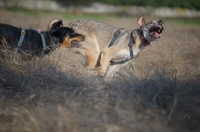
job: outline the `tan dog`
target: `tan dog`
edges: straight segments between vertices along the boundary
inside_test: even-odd
[[[146,20],[142,17],[138,18],[138,22],[140,26],[139,28],[134,30],[128,31],[124,29],[119,29],[113,26],[100,22],[92,20],[78,20],[71,23],[67,26],[75,30],[75,32],[82,34],[86,36],[85,41],[80,42],[80,47],[78,48],[71,48],[74,52],[79,53],[86,57],[88,64],[87,68],[89,69],[93,69],[98,66],[100,66],[99,69],[99,73],[102,77],[103,76],[105,75],[110,64],[113,65],[123,64],[128,62],[136,56],[138,52],[142,50],[144,48],[149,45],[154,41],[160,38],[162,32],[164,28],[163,22],[161,20],[157,21],[153,21],[146,23]],[[100,64],[96,65],[98,61]]]

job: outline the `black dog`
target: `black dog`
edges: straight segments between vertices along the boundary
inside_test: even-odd
[[[56,44],[56,47],[62,46],[60,47],[64,47],[66,46],[62,45],[64,40],[66,41],[65,38],[69,38],[67,40],[73,44],[73,42],[79,42],[84,40],[85,38],[85,36],[80,34],[75,33],[73,29],[66,27],[60,27],[60,24],[54,24],[58,26],[56,28],[56,26],[52,29],[49,31],[43,31],[39,32],[36,30],[30,28],[28,29],[18,28],[14,26],[6,24],[0,24],[0,45],[3,45],[1,44],[6,43],[7,47],[13,49],[13,52],[20,52],[20,51],[26,54],[28,54],[32,56],[34,55],[38,56],[43,57],[43,55],[49,53],[53,48]],[[70,41],[70,39],[72,40],[74,41]]]

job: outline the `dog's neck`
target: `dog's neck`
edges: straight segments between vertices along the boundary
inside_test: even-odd
[[[54,49],[59,47],[60,45],[59,46],[60,43],[59,38],[53,38],[50,32],[46,31],[44,31],[40,32],[44,35],[44,37],[46,44],[47,50],[46,48],[45,54],[52,50],[54,50]]]
[[[55,44],[59,44],[60,42],[59,38],[53,38],[51,34],[49,33],[51,32],[45,31],[40,32],[43,34],[45,39],[46,43],[47,46],[51,46]]]
[[[152,43],[150,42],[145,38],[142,30],[139,30],[139,34],[140,38],[142,41],[142,43],[144,43],[148,45],[150,45]]]

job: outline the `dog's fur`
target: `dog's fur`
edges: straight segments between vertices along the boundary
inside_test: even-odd
[[[63,45],[63,42],[67,40],[65,39],[68,38],[68,39],[67,43],[71,43],[73,40],[78,41],[83,41],[85,38],[85,36],[74,32],[74,30],[70,28],[66,27],[62,27],[59,25],[62,25],[62,21],[56,21],[58,22],[54,22],[54,26],[48,31],[42,31],[41,33],[42,35],[43,33],[46,44],[47,49],[45,52],[45,54],[49,53],[51,50],[55,49],[54,46],[58,48],[61,44],[61,47],[66,47],[66,45]],[[30,29],[26,29],[28,30],[25,30],[25,36],[22,45],[19,47],[20,51],[23,51],[23,53],[28,54],[32,56],[36,55],[37,57],[43,49],[42,39],[39,32],[35,30]],[[8,24],[0,24],[0,45],[3,45],[3,43],[7,43],[7,47],[5,48],[13,49],[13,52],[15,48],[16,48],[21,35],[21,28],[16,27]]]
[[[139,28],[134,30],[128,31],[124,29],[120,29],[120,33],[113,45],[110,47],[108,46],[112,40],[114,33],[119,29],[115,27],[104,23],[92,20],[78,20],[71,23],[67,26],[73,29],[78,33],[85,35],[86,37],[85,41],[81,42],[80,47],[78,48],[72,48],[72,50],[76,52],[81,54],[86,57],[88,64],[87,68],[92,69],[96,67],[97,65],[98,60],[100,60],[99,74],[103,77],[106,73],[108,68],[111,61],[116,60],[120,60],[130,58],[130,53],[128,45],[130,38],[131,34],[134,39],[133,46],[133,53],[135,57],[139,51],[140,51],[147,46],[152,42],[160,38],[161,34],[161,33],[164,28],[163,22],[161,20],[157,22],[153,21],[146,23],[146,20],[142,17],[138,18],[138,22],[140,26]]]

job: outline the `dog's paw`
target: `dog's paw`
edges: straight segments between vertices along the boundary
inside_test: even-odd
[[[72,42],[71,40],[71,45],[72,47],[76,47],[77,48],[81,46],[79,42],[75,40],[73,40]]]
[[[87,66],[88,71],[89,70],[93,70],[94,68],[95,67]]]
[[[99,70],[98,73],[100,76],[105,76],[106,75],[106,71]]]

